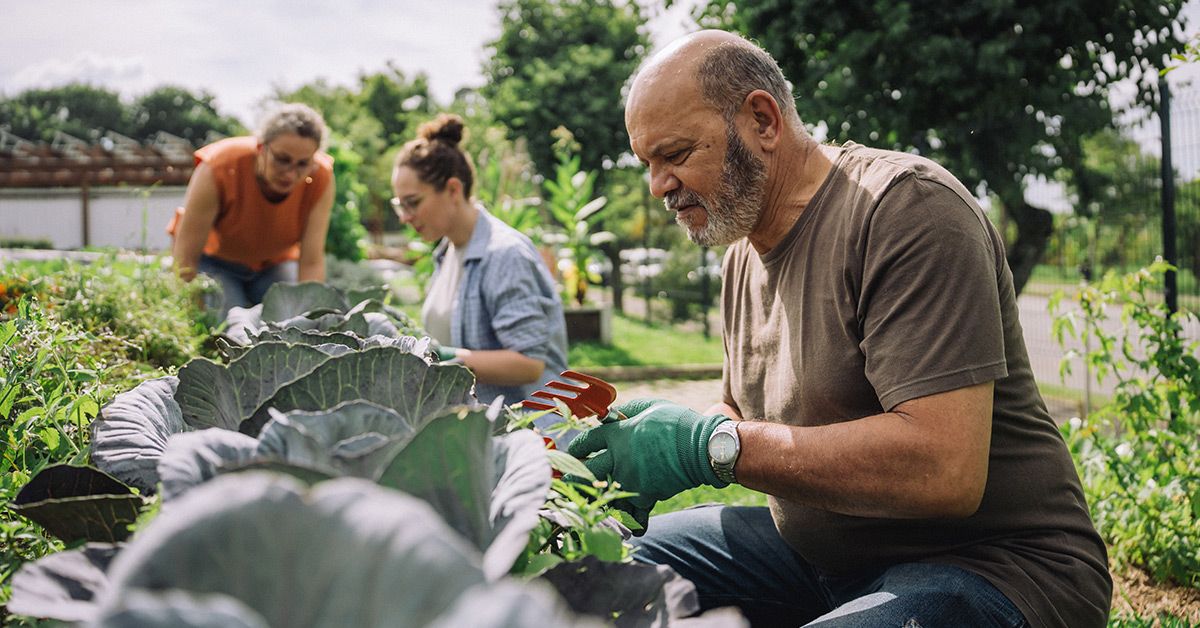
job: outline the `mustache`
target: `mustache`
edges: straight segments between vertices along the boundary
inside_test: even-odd
[[[684,189],[669,192],[664,195],[664,204],[668,210],[675,211],[693,205],[698,205],[707,209],[704,199],[698,194],[689,190]]]

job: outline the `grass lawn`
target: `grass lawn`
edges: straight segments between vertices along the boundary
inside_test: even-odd
[[[652,515],[659,515],[703,504],[719,503],[738,506],[766,506],[766,495],[735,484],[722,489],[718,489],[707,486],[703,486],[683,492],[670,499],[658,503],[652,512]]]
[[[682,331],[668,324],[647,324],[637,319],[614,313],[613,318],[612,345],[604,345],[593,342],[573,343],[569,349],[568,362],[574,369],[596,366],[666,366],[684,364],[720,364],[722,360],[722,344],[719,336],[714,335],[706,339],[699,333]]]

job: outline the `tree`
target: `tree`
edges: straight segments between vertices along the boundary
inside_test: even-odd
[[[225,135],[241,133],[242,125],[236,118],[218,113],[212,94],[202,91],[198,94],[177,86],[160,86],[138,98],[130,105],[123,101],[119,93],[106,88],[84,84],[70,84],[59,87],[27,90],[7,100],[0,99],[0,126],[7,125],[9,131],[20,137],[35,141],[51,141],[58,130],[87,141],[96,141],[109,130],[144,142],[161,130],[191,141],[195,145],[201,145],[210,130]]]
[[[622,87],[643,58],[649,42],[644,31],[645,20],[637,3],[612,0],[506,0],[501,3],[501,35],[490,44],[491,56],[484,69],[490,81],[481,89],[496,119],[507,126],[515,136],[523,136],[536,168],[545,176],[553,172],[557,161],[550,132],[561,126],[569,130],[582,147],[580,155],[583,169],[600,172],[606,161],[613,162],[629,147],[624,128]]]
[[[387,61],[387,70],[360,77],[360,88],[359,99],[362,105],[380,124],[389,144],[401,143],[409,138],[412,117],[432,113],[427,76],[420,72],[410,80],[392,61]]]
[[[1103,269],[1111,268],[1126,272],[1151,263],[1159,250],[1161,217],[1160,188],[1160,160],[1153,155],[1146,154],[1138,143],[1110,128],[1081,139],[1083,158],[1079,168],[1060,170],[1057,178],[1065,183],[1076,198],[1076,213],[1091,222],[1091,258],[1079,261],[1099,265],[1103,268],[1095,268],[1097,278]]]
[[[132,137],[144,141],[149,139],[161,130],[188,140],[195,146],[202,145],[211,131],[227,137],[244,132],[241,122],[234,117],[221,115],[216,108],[214,96],[206,91],[202,91],[197,94],[179,86],[165,85],[157,88],[135,100],[130,112]]]
[[[427,79],[422,73],[410,79],[390,61],[385,71],[359,75],[357,86],[351,87],[332,85],[321,78],[290,91],[276,90],[273,100],[305,103],[322,113],[331,132],[331,141],[338,144],[340,151],[356,153],[362,159],[353,170],[344,174],[338,185],[362,184],[356,200],[359,213],[367,220],[373,233],[379,233],[392,216],[387,200],[391,197],[390,178],[391,163],[396,147],[411,137],[416,122],[430,115],[434,106],[429,96]]]
[[[54,88],[26,90],[9,99],[0,100],[0,127],[7,126],[9,132],[28,140],[50,142],[58,130],[87,141],[95,141],[107,131],[130,135],[131,129],[129,111],[116,92],[102,87],[76,83]]]
[[[1060,168],[1081,168],[1081,138],[1113,124],[1114,115],[1130,107],[1155,106],[1157,70],[1183,39],[1178,16],[1184,0],[1052,0],[1040,2],[1001,0],[913,1],[835,0],[710,0],[703,23],[735,29],[755,39],[775,57],[794,86],[802,120],[827,124],[830,139],[919,152],[944,164],[971,189],[983,188],[997,197],[1017,227],[1017,238],[1007,249],[1018,292],[1041,257],[1052,229],[1051,213],[1026,201],[1023,193],[1028,175],[1051,175]],[[1114,81],[1131,79],[1138,93],[1129,105],[1117,105],[1110,98]]]

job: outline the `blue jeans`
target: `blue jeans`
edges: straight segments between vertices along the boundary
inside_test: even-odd
[[[197,265],[198,272],[211,276],[218,281],[222,289],[222,298],[220,303],[205,304],[216,309],[220,320],[224,320],[232,307],[249,307],[260,303],[270,286],[279,282],[296,282],[298,274],[298,262],[290,261],[267,267],[260,271],[255,271],[244,265],[202,254]]]
[[[813,567],[787,545],[777,531],[767,507],[700,506],[652,518],[644,537],[634,538],[635,560],[653,564],[667,564],[696,585],[702,611],[723,606],[737,606],[754,626],[818,626],[823,628],[869,626],[921,627],[958,626],[1015,628],[1028,625],[1019,609],[983,577],[955,566],[931,563],[906,563],[850,576],[831,576]]]

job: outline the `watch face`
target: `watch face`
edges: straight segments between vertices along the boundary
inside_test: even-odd
[[[734,461],[738,452],[738,446],[735,436],[727,432],[715,432],[708,442],[708,451],[709,455],[714,462],[718,464],[728,464]]]

